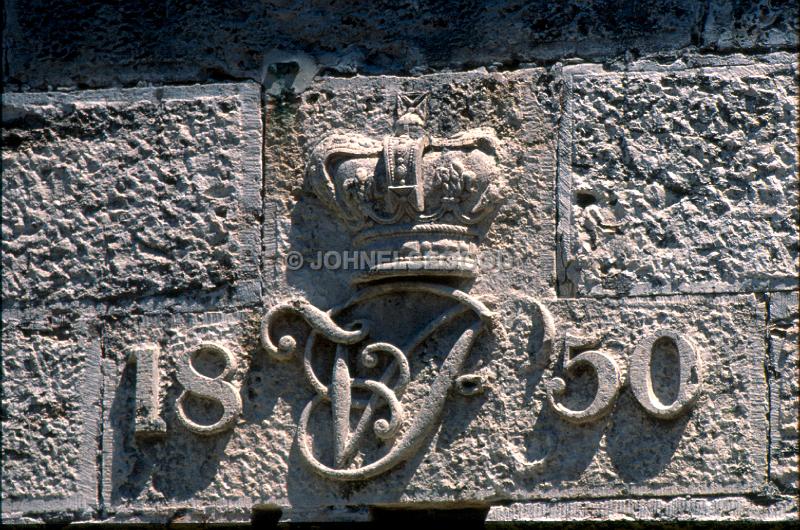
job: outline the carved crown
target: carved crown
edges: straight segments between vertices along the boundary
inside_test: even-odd
[[[360,281],[408,275],[473,277],[477,271],[477,255],[480,231],[489,222],[501,199],[502,174],[498,166],[500,143],[492,129],[486,128],[471,129],[448,138],[434,138],[424,131],[428,110],[428,94],[399,94],[397,98],[397,113],[393,135],[378,139],[356,134],[333,134],[322,139],[312,151],[306,177],[317,196],[347,224],[354,236],[354,247],[364,251],[379,251],[392,257],[372,265]]]

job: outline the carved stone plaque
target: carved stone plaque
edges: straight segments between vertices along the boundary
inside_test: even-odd
[[[557,67],[399,77],[319,78],[300,94],[262,97],[253,85],[121,90],[85,97],[11,97],[21,148],[4,158],[12,186],[3,192],[4,205],[30,216],[52,200],[73,207],[74,227],[49,227],[64,248],[41,253],[46,234],[3,225],[12,238],[4,328],[3,393],[11,397],[4,422],[4,510],[16,521],[49,510],[93,511],[89,519],[120,523],[242,523],[266,512],[284,521],[369,520],[391,509],[471,507],[494,521],[588,519],[595,510],[611,517],[718,519],[748,514],[777,519],[795,510],[784,494],[796,490],[797,337],[795,233],[777,212],[797,193],[787,176],[797,158],[781,153],[780,198],[758,183],[759,204],[728,213],[739,227],[781,227],[776,274],[757,278],[720,255],[720,264],[702,259],[705,246],[671,254],[668,233],[696,233],[706,243],[727,212],[707,211],[713,223],[672,222],[715,191],[694,186],[691,199],[680,199],[666,181],[691,177],[697,142],[713,143],[713,134],[681,136],[680,153],[669,151],[646,109],[681,121],[681,110],[648,100],[653,83],[691,88],[691,102],[705,81],[750,94],[786,86],[786,67],[760,65],[741,80],[704,71],[652,72],[617,74]],[[38,120],[66,137],[82,119],[92,132],[51,163],[61,180],[38,168],[37,160],[54,149]],[[74,298],[45,309],[32,305],[42,288],[40,278]],[[732,266],[726,293],[708,292],[695,279]],[[785,93],[764,104],[776,118],[763,133],[781,132],[797,115],[779,113]],[[651,156],[659,162],[642,191],[625,164],[645,167]],[[611,279],[628,258],[639,266],[639,285]],[[42,269],[53,261],[81,264],[45,278]],[[704,168],[696,179],[740,177],[718,171],[721,162]],[[660,285],[664,262],[686,285]],[[145,144],[133,124],[138,119],[154,129]],[[32,393],[18,382],[31,377],[48,392]],[[121,144],[139,150],[135,164],[119,154]],[[30,426],[32,413],[48,418],[47,431]],[[632,136],[640,143],[614,142],[602,135]],[[778,160],[754,148],[741,155]],[[768,244],[748,246],[761,260]],[[749,293],[748,284],[781,291]],[[26,485],[28,475],[43,475],[42,483]],[[102,179],[80,178],[91,167]],[[63,193],[62,186],[81,188],[83,194]]]
[[[236,518],[256,505],[280,508],[288,520],[316,519],[326,509],[344,513],[348,506],[556,499],[599,497],[747,494],[759,491],[767,477],[767,388],[764,373],[764,305],[752,296],[632,298],[622,300],[562,299],[555,297],[554,196],[556,145],[551,82],[533,69],[511,75],[447,75],[414,80],[334,80],[318,83],[287,107],[267,106],[264,295],[261,305],[234,311],[123,317],[114,322],[107,336],[103,495],[120,520],[154,517],[185,499]]]

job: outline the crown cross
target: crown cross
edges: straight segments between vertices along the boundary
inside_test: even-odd
[[[429,98],[427,93],[407,93],[397,95],[395,133],[402,131],[408,134],[415,128],[423,129],[425,125],[428,115],[428,100]]]

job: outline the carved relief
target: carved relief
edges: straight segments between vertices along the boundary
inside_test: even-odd
[[[699,395],[702,384],[702,367],[695,348],[688,338],[672,330],[662,330],[649,336],[639,343],[631,355],[629,369],[629,376],[631,388],[639,404],[652,416],[663,419],[671,419],[683,413],[692,405]],[[677,396],[672,404],[666,405],[661,402],[653,389],[653,383],[651,377],[651,365],[653,348],[657,342],[665,340],[670,341],[677,347],[679,364],[679,386]]]
[[[474,376],[459,376],[461,368],[475,341],[483,330],[494,326],[493,315],[483,304],[459,290],[432,283],[396,282],[365,287],[344,304],[327,312],[323,312],[302,300],[294,300],[275,307],[265,317],[262,328],[262,343],[270,355],[278,361],[289,361],[296,353],[296,339],[288,335],[281,336],[276,344],[269,333],[274,321],[289,312],[304,319],[313,330],[307,341],[302,361],[306,380],[316,393],[303,411],[298,428],[297,439],[302,455],[315,471],[328,478],[347,480],[368,479],[387,470],[410,457],[427,434],[434,428],[450,388],[455,385],[462,394],[474,395],[480,387]],[[369,341],[371,327],[379,323],[356,321],[340,327],[334,320],[343,311],[373,299],[396,293],[420,293],[454,302],[452,308],[410,337],[407,343],[399,346],[385,342]],[[408,357],[422,344],[440,329],[466,313],[472,313],[473,321],[460,335],[448,353],[426,397],[424,410],[415,417],[408,417],[401,402],[404,391],[410,380]],[[308,427],[311,417],[324,404],[330,407],[334,434],[334,453],[331,466],[321,462],[314,454]],[[363,437],[371,434],[393,444],[389,452],[377,461],[351,468],[347,467],[354,456]],[[314,368],[314,357],[320,340],[328,340],[337,346],[328,386],[323,383]],[[388,361],[381,375],[375,378],[357,376],[359,368],[375,368],[382,356]],[[350,366],[348,351],[355,347],[359,366]],[[375,419],[375,413],[382,407],[388,408],[389,419]],[[353,411],[361,411],[356,426],[351,431],[350,418]],[[368,398],[354,398],[354,390],[369,394]]]
[[[687,411],[699,395],[702,384],[701,362],[689,338],[672,330],[665,329],[647,337],[636,345],[629,357],[627,378],[634,396],[638,402],[651,416],[661,419],[672,419]],[[597,389],[593,401],[584,410],[571,410],[558,403],[557,397],[566,392],[566,382],[560,377],[555,377],[547,382],[547,396],[551,406],[561,417],[570,422],[579,424],[596,420],[610,412],[624,383],[617,361],[611,356],[597,349],[600,341],[579,337],[568,333],[563,336],[560,349],[555,358],[560,358],[562,371],[568,374],[581,366],[590,367],[597,380]],[[655,344],[664,340],[672,341],[677,348],[679,358],[678,393],[673,403],[666,405],[661,402],[653,389],[651,370],[652,351]],[[574,352],[581,352],[573,357]]]
[[[501,148],[494,131],[488,128],[471,129],[445,139],[428,136],[423,128],[428,96],[420,95],[411,98],[401,95],[398,99],[398,116],[394,135],[379,140],[356,134],[335,134],[322,139],[312,152],[305,176],[316,194],[352,231],[354,245],[358,250],[387,251],[398,254],[398,259],[371,267],[360,280],[367,281],[388,277],[405,276],[474,277],[476,273],[476,257],[482,221],[487,221],[500,204],[504,180],[496,162]]]
[[[165,422],[160,416],[159,384],[160,378],[160,373],[158,365],[158,347],[149,343],[138,346],[128,357],[128,362],[136,365],[135,423],[135,433],[137,437],[157,437],[165,434],[167,430]]]
[[[472,129],[447,139],[431,137],[424,130],[427,108],[427,94],[400,94],[398,100],[394,135],[379,140],[355,134],[334,134],[323,139],[312,151],[306,177],[319,198],[351,228],[356,248],[391,252],[391,261],[373,265],[357,280],[358,290],[345,304],[325,312],[298,298],[269,309],[262,323],[261,342],[273,359],[284,362],[298,356],[298,339],[290,335],[274,337],[272,330],[279,319],[291,314],[304,320],[310,328],[302,360],[306,379],[316,396],[304,408],[297,430],[297,442],[304,460],[319,474],[330,479],[359,480],[371,478],[410,458],[436,426],[450,389],[469,397],[483,392],[480,376],[460,373],[473,345],[483,331],[498,326],[491,311],[467,293],[434,280],[475,276],[477,269],[475,260],[482,222],[488,220],[499,204],[503,180],[496,163],[501,144],[491,129]],[[374,330],[391,324],[391,313],[376,321],[338,321],[343,312],[372,300],[411,293],[452,302],[450,307],[399,344],[372,339]],[[469,321],[449,349],[430,384],[423,404],[412,417],[406,412],[402,397],[410,381],[409,359],[424,342],[468,313]],[[314,415],[324,415],[323,408],[329,409],[333,438],[333,453],[327,460],[317,455],[309,425]],[[353,462],[366,436],[374,436],[391,447],[377,460]],[[326,385],[315,371],[315,357],[322,341],[334,344],[335,352]],[[359,375],[363,369],[375,368],[383,365],[382,374],[372,377]],[[388,417],[375,416],[382,408],[388,411]],[[351,352],[356,351],[356,363],[351,363]],[[358,415],[354,427],[350,421],[354,413]],[[371,283],[390,278],[389,283]],[[428,282],[412,281],[427,277]]]
[[[474,128],[445,139],[429,136],[424,129],[427,112],[427,94],[400,94],[393,135],[378,139],[355,134],[333,134],[322,139],[311,151],[305,177],[317,196],[350,229],[356,249],[385,251],[391,260],[371,264],[354,280],[354,292],[344,303],[324,311],[303,298],[292,298],[267,309],[261,321],[259,341],[273,362],[302,362],[305,383],[312,392],[299,417],[295,438],[301,459],[322,478],[345,481],[371,479],[412,458],[438,426],[450,394],[473,398],[487,391],[482,375],[464,372],[471,353],[482,334],[493,334],[503,341],[507,336],[497,315],[463,287],[455,287],[477,274],[476,258],[478,246],[502,200],[505,183],[498,162],[503,147],[491,128]],[[542,333],[541,347],[533,357],[543,375],[542,405],[535,408],[537,417],[545,406],[570,425],[598,422],[611,413],[625,384],[646,412],[657,419],[671,419],[686,413],[698,397],[702,384],[702,369],[696,348],[684,335],[664,329],[641,340],[627,356],[627,372],[620,354],[611,354],[598,336],[585,337],[556,322],[542,302],[533,301]],[[243,412],[239,388],[230,380],[237,367],[237,357],[222,345],[205,342],[176,359],[176,377],[181,389],[175,403],[175,419],[189,431],[205,437],[231,429]],[[129,356],[136,365],[136,436],[141,438],[163,435],[167,429],[159,414],[158,349],[144,346]],[[679,356],[679,389],[672,403],[663,404],[652,387],[651,364],[655,345],[670,340]],[[542,471],[560,440],[551,433],[546,436],[541,458],[529,460],[512,443],[503,442],[519,473]],[[597,383],[590,403],[576,410],[564,404],[577,375],[587,369]],[[208,425],[195,422],[186,408],[191,396],[213,401],[223,409],[220,417]],[[194,364],[200,354],[216,356],[225,367],[216,377],[202,375]],[[437,360],[423,378],[410,368],[426,347],[436,349]],[[432,313],[409,324],[400,317],[409,310],[397,301],[422,300],[409,311],[420,316],[429,305]],[[306,331],[283,327],[287,321],[302,322]],[[388,340],[386,329],[399,328]]]
[[[176,410],[177,418],[184,427],[197,434],[204,435],[216,434],[230,428],[241,413],[242,405],[238,389],[231,383],[226,380],[236,369],[237,364],[235,356],[224,347],[211,343],[204,343],[187,355],[181,357],[178,361],[177,379],[184,389],[176,401]],[[223,410],[222,416],[216,421],[209,425],[198,424],[188,416],[184,409],[184,402],[191,394],[219,403]],[[210,353],[220,356],[225,364],[222,373],[216,377],[209,377],[198,372],[193,365],[195,357],[202,353]]]
[[[597,390],[593,400],[585,409],[576,411],[568,409],[556,401],[556,396],[563,394],[566,390],[566,382],[560,377],[553,378],[548,385],[548,400],[556,412],[568,421],[579,424],[596,420],[609,412],[613,405],[621,385],[620,371],[615,360],[601,351],[592,348],[596,347],[598,341],[566,334],[561,342],[562,369],[565,373],[569,373],[582,366],[591,367],[597,379]],[[575,351],[581,351],[577,356],[572,356]]]

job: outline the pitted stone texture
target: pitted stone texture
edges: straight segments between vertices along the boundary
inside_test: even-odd
[[[64,511],[80,512],[97,506],[97,445],[100,428],[100,397],[101,391],[99,322],[91,317],[92,309],[44,315],[3,314],[3,342],[2,484],[3,522],[18,521],[28,513]]]
[[[614,357],[625,372],[627,357],[642,337],[667,326],[691,338],[704,363],[703,392],[694,407],[671,421],[649,418],[625,386],[614,409],[604,418],[580,427],[560,420],[546,402],[543,383],[555,374],[548,358],[535,356],[542,339],[541,318],[524,294],[485,299],[497,305],[505,331],[486,332],[471,353],[465,372],[480,375],[484,391],[470,398],[451,390],[439,424],[412,458],[372,480],[340,483],[319,477],[300,457],[295,432],[302,411],[314,395],[298,359],[283,363],[268,358],[258,346],[259,313],[251,312],[134,317],[110,323],[106,337],[106,385],[103,490],[110,516],[119,521],[134,520],[143,512],[165,517],[183,507],[201,505],[213,510],[242,509],[257,505],[274,505],[297,513],[337,507],[414,502],[444,503],[579,497],[623,497],[627,495],[706,495],[760,491],[766,480],[767,399],[763,368],[765,346],[763,309],[751,296],[671,298],[667,300],[555,300],[546,304],[554,311],[558,331],[600,335],[602,349]],[[198,345],[208,341],[223,345],[238,358],[238,367],[230,378],[243,400],[243,413],[230,430],[209,437],[187,431],[175,417],[176,400],[183,389],[176,379],[176,366]],[[134,368],[128,363],[128,351],[143,341],[160,345],[162,416],[169,432],[161,440],[134,437]],[[424,399],[436,366],[451,340],[452,331],[432,340],[409,360],[415,379],[402,399],[411,420]],[[429,320],[411,311],[398,311],[397,302],[363,309],[365,315],[394,311],[393,326],[376,329],[375,335],[391,342]],[[330,450],[330,412],[319,411],[314,422],[320,459]],[[661,392],[678,368],[666,356],[655,362],[655,385]],[[567,398],[581,401],[593,387],[589,372],[567,381],[581,389]],[[209,412],[199,403],[189,403],[187,413],[201,423]],[[322,354],[315,368],[327,382],[331,359]],[[541,470],[526,469],[524,462],[549,455]],[[298,333],[308,328],[296,322],[285,324]],[[408,307],[420,307],[420,300],[412,295]]]
[[[798,454],[800,450],[800,440],[798,436],[798,423],[800,415],[800,374],[798,370],[798,328],[800,324],[798,317],[798,293],[773,293],[769,294],[770,370],[771,412],[770,416],[771,430],[771,459],[770,464],[771,478],[783,490],[798,491]]]
[[[791,0],[728,0],[709,2],[703,33],[702,47],[717,50],[736,50],[752,48],[798,47],[798,19],[800,15],[797,3]]]
[[[503,402],[504,418],[497,417],[493,436],[502,450],[493,460],[496,484],[510,498],[607,497],[638,495],[694,495],[757,492],[766,483],[767,389],[763,367],[765,346],[764,327],[765,308],[751,296],[676,296],[660,300],[633,298],[622,300],[561,300],[548,303],[555,320],[556,337],[568,333],[600,341],[595,348],[616,361],[624,383],[612,410],[603,418],[577,426],[560,417],[547,403],[545,384],[554,376],[566,378],[567,394],[557,401],[572,409],[582,409],[590,404],[597,382],[591,368],[566,377],[543,355],[535,355],[541,344],[541,332],[536,332],[535,306],[524,298],[499,301],[514,349],[496,357],[498,379],[492,401]],[[651,334],[669,328],[692,342],[701,361],[702,387],[696,403],[671,420],[656,419],[644,410],[631,391],[629,363],[633,349]],[[677,391],[678,356],[654,347],[651,374],[654,389],[664,404],[669,404]],[[528,329],[532,329],[527,351],[521,347]],[[525,465],[544,458],[541,466]]]
[[[304,59],[278,58],[275,49],[310,53],[322,69],[348,74],[358,73],[385,74],[544,60],[573,56],[604,59],[634,48],[639,53],[656,50],[677,50],[690,45],[702,19],[702,3],[691,0],[653,0],[645,10],[626,2],[591,1],[503,0],[489,3],[361,1],[357,2],[291,1],[225,5],[205,0],[110,9],[101,1],[66,2],[6,0],[8,20],[4,38],[7,66],[5,82],[26,84],[40,89],[46,86],[96,86],[140,81],[171,82],[201,81],[223,77],[270,79],[269,64],[279,63],[275,71],[285,70],[290,78],[306,65]]]
[[[5,94],[3,100],[3,283],[4,305],[26,305],[79,300],[129,299],[192,290],[194,294],[229,290],[234,298],[252,298],[253,287],[243,287],[258,280],[260,192],[261,175],[259,90],[253,83],[174,88],[117,90],[64,94]]]
[[[348,297],[351,290],[350,280],[364,271],[353,267],[311,269],[320,252],[353,250],[353,237],[343,222],[312,193],[304,179],[311,151],[327,135],[358,135],[380,140],[393,135],[398,93],[429,93],[429,111],[425,132],[436,139],[448,138],[473,128],[492,128],[499,141],[498,172],[506,183],[499,188],[504,200],[479,247],[486,257],[476,285],[485,290],[524,286],[537,293],[554,293],[553,234],[554,207],[552,190],[555,178],[555,125],[558,105],[553,78],[539,68],[507,74],[493,73],[442,74],[412,78],[379,77],[375,78],[325,79],[313,85],[296,101],[268,101],[265,152],[265,281],[273,283],[273,290],[299,289],[319,307],[328,307]],[[305,259],[303,268],[288,271],[285,260],[288,252],[299,252]],[[423,157],[423,165],[435,163]]]
[[[789,64],[621,74],[575,73],[571,78],[571,100],[567,111],[572,125],[561,135],[569,171],[560,175],[561,233],[567,249],[566,278],[559,291],[565,295],[612,296],[683,292],[736,292],[797,286],[798,207],[797,164],[797,64]]]
[[[798,519],[798,508],[796,500],[790,497],[776,498],[767,503],[752,498],[736,496],[719,496],[707,498],[635,499],[549,501],[521,503],[492,507],[486,519],[487,523],[509,523],[529,521],[556,521],[571,522],[624,521],[626,525],[633,521],[660,521],[665,523],[679,521],[729,521],[739,523],[743,521],[782,521]]]
[[[258,322],[261,312],[243,312],[147,316],[116,319],[108,326],[104,344],[106,385],[103,448],[104,459],[103,492],[109,513],[131,514],[149,506],[160,518],[165,516],[165,506],[182,506],[188,498],[220,509],[244,503],[248,509],[252,503],[248,499],[281,499],[286,497],[287,464],[293,441],[295,415],[300,413],[294,408],[306,391],[301,384],[301,370],[297,365],[264,366],[263,354],[258,347]],[[243,413],[230,430],[209,437],[192,433],[181,424],[176,415],[176,401],[183,389],[177,379],[177,366],[202,343],[213,343],[228,349],[237,360],[237,368],[227,379],[242,392]],[[152,344],[158,347],[160,380],[160,415],[168,427],[164,437],[139,438],[134,435],[136,366],[130,362],[130,353],[143,344]],[[184,410],[189,418],[200,424],[213,422],[219,406],[199,398],[187,399]],[[210,357],[205,364],[193,364],[199,373],[213,377],[222,371],[217,359]]]

